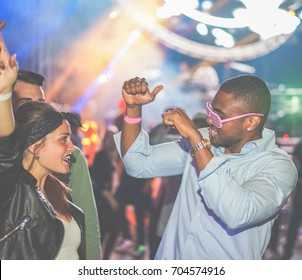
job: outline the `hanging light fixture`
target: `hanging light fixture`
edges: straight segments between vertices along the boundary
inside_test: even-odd
[[[247,44],[241,45],[232,44],[229,35],[229,44],[225,43],[221,38],[222,30],[215,33],[216,41],[220,46],[202,43],[188,38],[176,33],[157,21],[146,12],[139,8],[135,1],[131,0],[116,0],[120,5],[128,13],[147,31],[156,39],[163,44],[168,47],[195,58],[219,62],[251,60],[264,55],[276,49],[286,42],[291,36],[301,21],[298,17],[286,11],[279,8],[283,0],[268,0],[264,1],[242,0],[241,1],[245,7],[235,13],[234,18],[226,18],[214,16],[198,10],[198,1],[192,0],[183,1],[181,0],[166,0],[162,6],[158,7],[157,12],[165,18],[184,16],[196,21],[197,30],[202,27],[197,24],[202,24],[206,26],[237,29],[244,28],[248,28],[257,35],[259,39]],[[262,10],[261,14],[259,11],[260,7]],[[219,32],[221,37],[217,38]]]

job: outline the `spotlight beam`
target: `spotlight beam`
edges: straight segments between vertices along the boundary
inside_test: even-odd
[[[140,36],[140,32],[137,30],[133,30],[130,34],[125,44],[124,45],[115,56],[111,61],[105,68],[98,76],[96,80],[91,84],[87,90],[74,104],[71,109],[72,112],[79,113],[83,110],[87,103],[96,92],[98,88],[110,78],[110,73],[118,63],[124,56],[127,51],[138,38]]]

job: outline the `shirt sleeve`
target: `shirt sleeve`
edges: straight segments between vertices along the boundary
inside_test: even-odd
[[[83,154],[79,148],[74,153],[76,160],[74,164],[72,165],[69,184],[72,190],[71,194],[73,202],[83,210],[85,215],[85,230],[86,252],[86,256],[88,260],[99,260],[101,256],[100,231],[97,210],[90,177],[86,160]]]
[[[149,136],[143,129],[137,138],[122,159],[128,175],[138,178],[149,178],[182,174],[184,170],[186,160],[188,156],[189,144],[185,139],[181,138],[179,140],[155,145],[149,145]],[[121,132],[114,135],[114,138],[116,146],[121,157],[121,150],[120,146],[121,138]]]
[[[232,167],[231,160],[224,158],[214,157],[205,169],[199,175],[198,180],[202,195],[208,208],[212,210],[217,217],[230,229],[239,229],[263,223],[271,219],[280,210],[295,187],[297,179],[297,172],[293,163],[289,158],[276,154],[272,157],[261,158],[251,163],[247,170],[239,170],[237,174],[231,172]]]

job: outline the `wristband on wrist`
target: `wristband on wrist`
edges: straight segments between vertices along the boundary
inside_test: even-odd
[[[4,94],[0,94],[0,101],[4,101],[9,99],[10,97],[11,99],[12,93],[13,92],[11,92]]]
[[[141,117],[135,118],[131,118],[126,115],[124,115],[124,121],[129,124],[136,124],[141,122]]]

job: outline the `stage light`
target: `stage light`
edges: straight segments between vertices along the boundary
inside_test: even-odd
[[[90,138],[86,137],[85,137],[81,139],[81,144],[84,146],[90,146],[91,144],[91,142]]]
[[[228,48],[234,47],[235,43],[233,36],[227,32],[219,28],[215,28],[211,30],[214,37],[216,37],[215,44],[221,46]]]
[[[284,34],[289,34],[295,31],[295,30],[300,23],[300,20],[294,15],[290,12],[280,9],[276,9],[269,10],[270,8],[266,6],[263,10],[257,6],[253,6],[248,9],[244,9],[240,8],[233,11],[233,15],[237,18],[245,18],[251,31],[259,34],[262,39],[267,39],[276,36]]]
[[[96,92],[99,87],[103,84],[108,81],[108,77],[112,77],[113,71],[113,69],[123,57],[126,53],[129,48],[133,45],[136,40],[140,37],[141,33],[139,30],[135,29],[130,32],[130,33],[125,43],[120,49],[110,62],[105,68],[99,75],[96,79],[89,87],[86,92],[82,95],[80,99],[78,99],[72,107],[72,111],[76,113],[80,113],[86,105],[87,103]]]
[[[198,25],[197,23],[196,29],[202,36],[206,36],[208,34],[208,30],[207,25],[203,24],[204,23],[199,23]]]
[[[104,82],[108,81],[108,76],[105,74],[101,74],[97,79],[97,81],[101,84],[106,83]]]
[[[205,0],[206,1],[202,1],[201,6],[204,11],[206,11],[210,10],[213,6],[213,2]]]
[[[100,142],[100,138],[99,138],[98,134],[94,133],[92,133],[90,137],[92,143],[95,144]]]
[[[81,129],[84,133],[88,131],[89,127],[89,124],[87,122],[83,122],[82,125]]]
[[[300,105],[300,101],[298,97],[297,96],[293,96],[291,99],[291,103],[292,111],[293,112],[295,113],[299,111]]]
[[[81,130],[82,130],[84,136],[81,140],[81,141],[83,148],[83,153],[84,153],[87,160],[88,166],[92,165],[96,150],[96,148],[100,145],[101,141],[99,135],[99,127],[97,122],[92,120],[87,120],[83,122],[82,126],[83,126]]]
[[[228,18],[216,17],[199,11],[194,9],[188,5],[183,4],[188,2],[178,0],[173,1],[175,9],[176,3],[182,2],[182,14],[205,24],[225,28],[233,27],[237,28],[250,26],[256,33],[259,32],[262,36],[260,40],[254,40],[246,44],[234,44],[233,48],[230,43],[226,44],[227,47],[220,47],[202,43],[185,37],[171,30],[150,17],[148,13],[145,12],[134,3],[136,1],[124,0],[116,0],[120,5],[124,9],[148,32],[156,39],[164,45],[181,53],[199,59],[220,62],[251,60],[265,55],[273,51],[285,43],[292,35],[296,27],[300,24],[300,20],[284,10],[278,8],[281,2],[278,0],[256,1],[245,0],[243,1],[247,8],[243,9],[245,14],[250,11],[253,12],[253,16],[246,17],[240,14],[233,18]],[[282,17],[282,21],[275,23],[279,26],[283,24],[278,33],[276,28],[273,28],[276,20],[279,19],[272,18],[270,22],[265,21],[265,14],[275,12]],[[256,24],[258,20],[263,23],[260,25]],[[222,41],[218,40],[217,44],[222,45]],[[255,4],[258,4],[258,11],[255,7]],[[259,13],[262,14],[259,20]],[[163,6],[168,2],[167,0]],[[261,7],[263,11],[260,11]],[[262,16],[263,20],[260,20]]]
[[[109,17],[110,19],[114,19],[118,17],[119,13],[115,10],[110,12]]]

